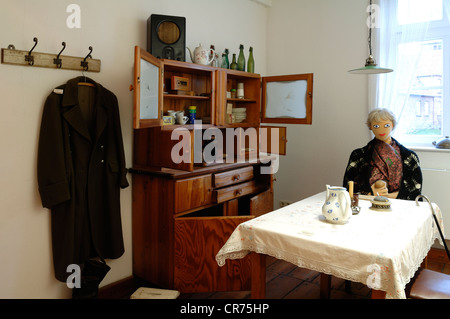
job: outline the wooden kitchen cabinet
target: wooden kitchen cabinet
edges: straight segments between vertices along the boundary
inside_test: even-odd
[[[146,169],[129,169],[133,176],[133,271],[135,276],[167,289],[175,289],[185,293],[242,290],[250,290],[250,273],[251,269],[250,258],[234,260],[222,267],[218,267],[215,257],[230,235],[239,224],[250,219],[273,210],[273,182],[271,174],[261,174],[262,163],[238,163],[199,168],[192,172],[169,169],[156,170]]]
[[[215,257],[233,231],[240,223],[273,210],[273,175],[268,169],[273,156],[260,154],[260,149],[274,155],[277,141],[260,148],[261,138],[272,134],[261,134],[261,75],[170,60],[159,60],[141,48],[135,46],[134,108],[133,167],[129,170],[133,177],[132,189],[133,205],[133,271],[135,276],[163,288],[178,290],[185,293],[215,291],[250,290],[250,257],[227,262],[223,267],[218,267]],[[202,120],[201,128],[191,123],[184,125],[164,125],[163,118],[169,110],[182,111],[188,116],[188,106],[197,106],[197,118]],[[234,108],[246,108],[246,119],[239,122],[230,122],[230,111]],[[234,98],[227,96],[227,92],[237,87],[238,83],[244,83],[245,98]],[[182,79],[182,84],[189,87],[188,91],[178,91],[173,79]],[[279,140],[283,145],[287,142],[285,128],[281,128],[282,135]],[[207,150],[211,151],[212,160],[204,156]],[[255,132],[256,140],[246,132]],[[230,129],[235,134],[229,136]],[[227,148],[230,143],[234,148]],[[223,138],[221,145],[219,138]]]
[[[135,46],[135,53],[134,82],[130,89],[134,90],[134,129],[153,127],[157,126],[159,127],[163,126],[163,116],[170,110],[177,111],[183,111],[188,117],[188,106],[196,106],[197,118],[202,120],[202,125],[209,126],[215,122],[216,84],[216,68],[196,64],[164,59],[162,60],[156,58],[142,48]],[[189,91],[175,90],[173,86],[173,77],[177,77],[185,79],[189,84]],[[170,125],[164,126],[165,130],[172,130],[180,127],[193,128],[192,123],[185,125]]]
[[[194,136],[190,133],[189,152],[191,160],[189,165],[180,165],[167,160],[174,145],[178,143],[172,136],[174,130],[185,129],[191,131],[195,129],[205,130],[209,128],[228,129],[244,129],[238,132],[233,155],[239,157],[258,156],[261,148],[265,151],[286,155],[286,127],[274,126],[261,126],[262,123],[293,123],[312,124],[312,92],[313,74],[305,74],[269,77],[263,78],[258,74],[195,64],[180,61],[157,59],[136,45],[135,50],[135,75],[132,87],[134,91],[134,129],[145,129],[139,134],[139,138],[163,141],[156,146],[165,148],[164,154],[152,155],[144,165],[155,167],[168,167],[192,171],[194,167],[193,160],[196,147]],[[189,106],[196,106],[196,118],[201,121],[201,128],[195,127],[193,123],[168,125],[163,125],[163,117],[168,115],[168,111],[184,111],[185,116],[189,116]],[[305,118],[297,119],[289,118],[291,114],[299,114],[291,111],[291,107],[285,103],[291,100],[304,101]],[[280,91],[280,106],[267,97],[268,93],[285,84],[287,87],[286,91]],[[244,86],[244,98],[229,97],[230,90],[237,88],[240,83]],[[173,78],[181,78],[188,83],[188,91],[176,90]],[[256,128],[257,141],[250,145],[247,132]],[[233,120],[231,115],[239,110],[244,112],[246,118]],[[274,135],[269,132],[276,130],[279,138],[272,141],[266,141],[263,137]],[[298,96],[297,86],[289,87],[298,82],[304,96]],[[260,134],[261,129],[267,130],[269,134]],[[227,156],[227,152],[221,149],[220,155]],[[150,149],[151,154],[157,153]],[[274,107],[277,111],[273,112]]]

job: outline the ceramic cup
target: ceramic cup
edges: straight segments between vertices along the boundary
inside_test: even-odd
[[[173,110],[169,110],[167,111],[168,115],[168,116],[172,116],[174,119],[174,124],[176,121],[176,117],[177,111]]]
[[[178,112],[176,115],[176,123],[179,124],[186,124],[189,119],[186,115],[185,117],[183,112]]]

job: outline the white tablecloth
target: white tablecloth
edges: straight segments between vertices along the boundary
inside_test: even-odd
[[[427,202],[420,202],[418,207],[414,201],[398,200],[391,200],[391,211],[377,211],[370,209],[371,203],[366,200],[360,200],[361,212],[357,215],[353,215],[345,225],[339,225],[328,223],[322,215],[322,206],[325,200],[325,192],[323,192],[246,222],[238,226],[216,256],[216,260],[219,266],[224,266],[226,259],[242,258],[251,252],[261,253],[285,260],[299,266],[352,281],[364,283],[371,288],[387,292],[387,298],[405,298],[405,286],[410,280],[425,258],[436,238],[440,239],[438,230],[434,222],[430,206]],[[432,203],[442,231],[444,232],[441,212],[438,206]]]

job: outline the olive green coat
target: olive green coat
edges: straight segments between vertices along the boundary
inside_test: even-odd
[[[71,264],[82,264],[89,258],[97,256],[104,258],[118,258],[124,253],[120,207],[120,189],[128,186],[122,137],[117,99],[115,95],[101,85],[89,79],[96,87],[78,86],[85,77],[79,77],[71,80],[56,89],[47,97],[42,115],[38,151],[38,183],[42,204],[51,210],[51,222],[53,257],[56,278],[63,282],[72,273],[67,273],[67,266]]]

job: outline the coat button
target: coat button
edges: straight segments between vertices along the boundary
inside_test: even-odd
[[[104,163],[104,160],[101,160],[101,163]]]

